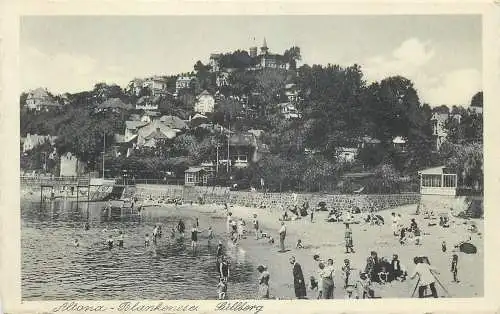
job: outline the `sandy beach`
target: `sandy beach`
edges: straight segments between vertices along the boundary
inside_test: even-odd
[[[411,275],[414,268],[413,256],[427,256],[440,273],[437,277],[452,297],[482,297],[484,292],[483,275],[483,241],[482,236],[483,220],[475,220],[479,234],[469,234],[464,219],[452,218],[449,228],[428,225],[429,220],[424,219],[423,215],[415,216],[416,205],[409,205],[377,212],[385,219],[385,225],[377,226],[364,223],[351,225],[353,237],[355,253],[345,254],[344,233],[345,226],[341,223],[330,223],[325,221],[328,212],[315,212],[313,223],[308,217],[286,222],[287,234],[285,245],[287,252],[280,254],[278,230],[280,226],[279,217],[281,213],[278,209],[260,209],[231,205],[229,209],[235,218],[243,218],[247,224],[248,236],[239,242],[238,246],[255,265],[262,264],[266,265],[271,275],[270,294],[281,299],[294,299],[292,269],[288,259],[294,255],[302,268],[307,284],[311,275],[317,277],[317,264],[313,259],[313,254],[319,254],[322,259],[333,258],[335,267],[335,283],[334,298],[345,298],[340,269],[344,259],[349,258],[354,269],[353,274],[356,278],[360,270],[364,270],[366,259],[372,250],[377,252],[379,257],[384,257],[390,261],[393,254],[398,254],[401,263]],[[397,237],[392,235],[390,216],[392,212],[401,214],[403,223],[408,226],[411,218],[415,218],[422,231],[421,245],[412,244],[400,245]],[[375,294],[383,298],[410,298],[417,279],[402,282],[396,281],[384,285],[374,284]],[[196,205],[187,207],[182,206],[178,209],[217,216],[221,218],[227,217],[223,205]],[[257,214],[261,229],[275,239],[275,244],[269,244],[266,239],[255,240],[251,228],[252,214]],[[473,243],[478,249],[477,254],[466,254],[454,251],[453,246],[470,235]],[[455,253],[459,255],[458,270],[459,283],[452,282],[453,277],[450,271],[451,257]],[[447,293],[437,284],[438,296],[447,298]],[[317,292],[307,288],[308,298],[316,298]],[[294,248],[298,239],[302,240],[304,249]],[[441,249],[442,240],[447,242],[447,252],[443,253]]]

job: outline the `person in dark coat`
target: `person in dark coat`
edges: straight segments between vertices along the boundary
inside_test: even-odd
[[[293,266],[294,288],[295,292],[295,296],[299,299],[304,299],[306,296],[306,288],[303,273],[300,264],[296,263],[295,257],[292,256],[290,259],[290,262]]]

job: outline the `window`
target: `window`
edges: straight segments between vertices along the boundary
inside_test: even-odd
[[[457,185],[456,175],[454,174],[445,174],[443,178],[443,186],[446,187],[450,187],[455,188]]]
[[[425,187],[441,187],[441,175],[422,175],[422,186]]]
[[[186,173],[186,182],[188,183],[192,183],[196,182],[194,180],[194,173]]]

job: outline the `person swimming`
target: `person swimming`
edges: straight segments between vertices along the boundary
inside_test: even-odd
[[[90,226],[88,222],[85,222],[84,229],[84,230],[88,231],[90,228]]]
[[[124,236],[122,231],[119,231],[118,243],[118,247],[123,248]]]
[[[113,236],[109,235],[107,241],[107,245],[109,250],[111,250],[113,247],[113,242],[114,242],[112,237]]]
[[[79,247],[79,243],[78,239],[74,239],[74,243],[73,243],[75,247]]]
[[[146,233],[145,238],[144,244],[146,248],[150,246],[150,238],[148,233]]]

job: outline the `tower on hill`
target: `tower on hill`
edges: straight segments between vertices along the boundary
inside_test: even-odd
[[[261,50],[261,54],[263,55],[267,55],[268,53],[269,48],[268,50],[266,39],[264,38],[262,47],[260,48]]]

